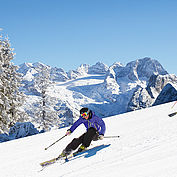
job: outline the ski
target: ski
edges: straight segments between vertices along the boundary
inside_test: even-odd
[[[52,160],[50,160],[45,161],[39,164],[43,167],[44,167],[54,163],[57,161],[61,159],[65,159],[66,157],[59,156],[59,157],[51,159]]]
[[[77,156],[79,156],[83,154],[88,152],[87,156],[91,151],[92,153],[90,154],[93,154],[94,150],[96,152],[102,149],[110,146],[110,144],[106,145],[104,144],[103,144],[89,148],[86,149],[82,151],[77,151],[73,153],[67,157],[65,158],[65,162],[67,162],[71,160],[73,160],[71,159]]]
[[[74,152],[69,155],[64,157],[62,156],[60,156],[56,158],[54,158],[50,160],[40,163],[40,164],[42,167],[46,167],[47,166],[55,163],[59,160],[65,160],[63,161],[67,162],[74,157],[75,157],[87,152],[90,153],[88,152],[94,151],[96,152],[100,150],[109,146],[111,145],[109,144],[107,145],[103,144],[101,145],[100,145],[89,148],[82,151],[78,151]]]
[[[81,153],[86,151],[88,149],[83,150],[82,152],[78,151],[77,151],[73,153],[68,156],[64,157],[63,156],[59,156],[59,157],[48,160],[41,163],[39,164],[43,167],[48,166],[48,165],[53,164],[57,161],[62,159],[66,161],[67,163],[68,159],[69,159],[76,156]]]
[[[66,157],[65,157],[64,161],[65,159],[65,162],[67,162],[72,158],[82,154],[83,153],[91,149],[86,149],[82,151],[77,151],[73,153]]]
[[[177,112],[175,112],[168,115],[170,117],[177,115]]]
[[[82,151],[77,151],[72,154],[72,157],[74,157],[78,155],[83,153],[89,149],[86,149]]]
[[[56,158],[53,158],[53,159],[40,163],[41,166],[44,167],[48,165],[52,164],[56,162]]]

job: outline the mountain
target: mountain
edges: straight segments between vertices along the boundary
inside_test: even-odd
[[[116,79],[118,80],[125,77],[130,80],[133,81],[143,80],[148,79],[154,74],[158,74],[163,75],[168,74],[167,72],[157,60],[154,60],[150,58],[146,57],[147,58],[140,59],[130,62],[124,67],[117,66],[119,67],[116,72]]]
[[[2,177],[62,177],[88,177],[93,176],[112,177],[116,176],[127,177],[177,177],[177,140],[176,136],[177,132],[177,115],[172,118],[168,117],[168,114],[176,110],[176,105],[173,110],[171,108],[174,102],[160,105],[136,111],[105,118],[106,130],[105,136],[117,135],[121,138],[105,138],[102,140],[92,142],[91,148],[92,149],[72,159],[68,162],[60,161],[47,167],[42,170],[39,163],[58,156],[59,154],[73,138],[78,137],[85,132],[85,128],[83,126],[79,126],[71,135],[66,137],[51,147],[46,151],[44,149],[64,135],[68,127],[62,129],[54,130],[46,133],[30,136],[12,141],[1,143],[0,154],[0,173]]]
[[[165,85],[165,86],[160,93],[153,104],[153,106],[166,103],[171,102],[177,100],[177,87],[173,86],[173,85],[169,83]]]
[[[97,112],[98,116],[103,117],[112,116],[134,110],[152,106],[156,99],[163,89],[164,86],[169,83],[175,86],[177,85],[177,76],[168,74],[167,72],[157,60],[145,57],[147,58],[140,59],[127,63],[125,66],[118,62],[115,63],[109,67],[103,63],[99,62],[93,65],[83,64],[75,70],[71,70],[66,72],[61,68],[55,68],[39,63],[25,63],[19,66],[19,71],[23,76],[23,87],[20,89],[26,93],[26,101],[22,108],[29,114],[29,121],[33,123],[36,127],[40,126],[34,113],[36,106],[40,100],[40,94],[34,86],[34,81],[44,68],[50,73],[50,80],[51,82],[47,90],[47,92],[54,106],[49,106],[58,112],[58,118],[61,123],[53,123],[54,127],[64,127],[73,123],[79,117],[78,111],[80,108],[85,106]]]
[[[79,68],[78,66],[77,70],[71,70],[68,72],[67,73],[67,74],[70,80],[71,79],[76,79],[80,77],[84,76],[88,74],[105,74],[107,72],[108,68],[108,66],[103,63],[99,62],[98,62],[94,65],[90,66],[87,64],[82,64]]]
[[[128,105],[127,111],[130,111],[142,108],[151,107],[149,106],[165,103],[172,101],[177,100],[177,92],[175,88],[177,84],[177,76],[168,74],[164,75],[157,75],[153,74],[150,78],[148,82],[148,84],[146,88],[144,88],[138,85],[135,90],[130,101]],[[164,96],[159,96],[162,95]]]

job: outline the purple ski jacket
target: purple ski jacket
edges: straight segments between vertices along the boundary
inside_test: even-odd
[[[81,124],[83,123],[85,126],[87,130],[92,127],[96,129],[100,135],[104,135],[105,133],[106,128],[105,125],[104,121],[99,117],[97,116],[92,112],[92,118],[91,118],[87,120],[83,118],[80,116],[78,120],[73,124],[69,130],[72,132]]]

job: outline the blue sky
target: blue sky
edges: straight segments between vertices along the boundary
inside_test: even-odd
[[[169,73],[177,75],[177,0],[29,0],[0,0],[1,9],[0,14],[0,28],[3,35],[8,35],[12,45],[16,52],[16,56],[13,62],[17,65],[27,62],[40,62],[55,67],[60,67],[67,71],[71,69],[75,69],[83,63],[94,65],[98,60],[110,66],[115,62],[120,62],[124,64],[134,60],[146,57],[150,57],[159,61],[162,65]]]

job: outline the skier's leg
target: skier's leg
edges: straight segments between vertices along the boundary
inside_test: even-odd
[[[71,152],[73,150],[77,149],[77,148],[83,141],[83,140],[85,133],[83,134],[78,138],[75,138],[66,146],[65,151],[67,152]]]
[[[95,141],[99,140],[99,132],[97,130],[95,135],[94,135],[92,140]]]
[[[87,147],[89,147],[91,142],[96,135],[97,137],[97,132],[95,128],[92,127],[88,129],[86,133],[82,134],[79,138],[75,138],[70,142],[72,143],[69,143],[63,151],[63,153],[62,151],[63,156],[68,155],[72,152],[72,150],[78,149],[77,148],[81,143],[82,145],[79,149],[81,148],[81,151],[85,149]]]
[[[84,147],[89,147],[91,142],[93,139],[97,134],[97,132],[95,128],[92,127],[88,129],[86,133],[85,133],[83,138],[82,145],[86,146]]]

